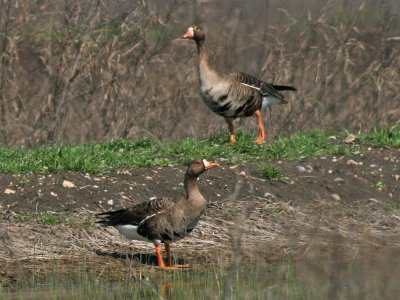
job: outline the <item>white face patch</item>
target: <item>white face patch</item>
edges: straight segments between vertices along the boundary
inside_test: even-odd
[[[209,168],[208,167],[210,164],[210,162],[206,161],[208,160],[203,159],[203,163],[205,167],[205,168]]]
[[[188,31],[190,34],[191,39],[193,36],[194,38],[194,31],[193,27],[189,27],[188,30]]]

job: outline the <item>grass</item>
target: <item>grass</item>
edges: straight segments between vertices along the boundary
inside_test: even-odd
[[[0,287],[0,299],[141,299],[359,299],[364,299],[366,294],[371,299],[395,299],[397,294],[396,277],[386,278],[393,271],[388,264],[382,263],[368,272],[360,272],[366,268],[370,268],[370,261],[364,261],[360,259],[353,259],[348,261],[341,262],[339,270],[337,262],[318,261],[318,265],[312,260],[303,260],[294,264],[290,261],[284,261],[277,265],[248,262],[228,267],[220,265],[211,265],[204,268],[177,272],[162,272],[150,267],[143,268],[139,274],[131,274],[128,265],[125,272],[109,277],[107,273],[101,271],[103,267],[86,262],[79,269],[66,273],[62,265],[56,266],[44,276],[40,277],[32,270],[19,275],[27,280],[32,280],[24,285],[20,284],[11,289]],[[378,262],[393,261],[392,257],[386,256]]]
[[[384,212],[388,213],[392,213],[396,211],[399,208],[397,207],[392,203],[390,202],[386,202],[382,204],[382,209],[383,207]]]
[[[287,182],[287,180],[288,178],[283,174],[281,170],[280,170],[276,167],[272,165],[264,165],[261,170],[264,177],[271,181],[279,182]]]
[[[59,213],[54,213],[46,212],[48,213],[39,214],[35,213],[23,214],[19,214],[15,217],[18,222],[38,222],[46,225],[67,224],[72,224],[74,221],[72,217],[67,214]]]
[[[387,147],[400,148],[400,126],[393,126],[392,128],[384,129],[380,129],[376,128],[370,132],[369,133],[360,135],[360,139],[362,143],[381,147]]]
[[[235,270],[230,270],[219,266],[209,267],[205,269],[179,272],[159,272],[150,268],[146,270],[139,276],[131,276],[126,272],[126,277],[118,280],[112,280],[97,276],[84,269],[67,274],[62,274],[61,270],[55,269],[53,273],[48,274],[41,284],[37,284],[37,279],[32,278],[32,284],[18,287],[12,291],[0,288],[0,299],[30,298],[34,295],[36,299],[160,299],[262,299],[270,295],[276,296],[281,299],[305,296],[305,291],[293,276],[289,266],[283,266],[279,268],[269,265],[252,268],[241,266]]]
[[[75,146],[61,146],[52,145],[39,147],[31,149],[21,149],[0,148],[0,173],[55,173],[69,171],[73,171],[93,173],[101,173],[110,172],[120,168],[145,167],[166,166],[176,164],[185,164],[196,158],[205,158],[210,160],[236,162],[243,161],[252,161],[265,162],[277,160],[300,160],[306,157],[315,156],[338,155],[350,155],[360,151],[359,144],[345,144],[341,142],[347,134],[343,132],[336,134],[336,139],[331,138],[335,133],[324,131],[314,131],[306,133],[299,133],[286,137],[280,138],[272,142],[259,145],[253,144],[254,136],[240,131],[237,135],[238,141],[234,147],[227,142],[227,135],[223,135],[208,139],[187,139],[162,143],[158,141],[144,140],[133,141],[119,140],[101,144],[90,144]],[[357,137],[361,144],[383,147],[391,147],[400,148],[400,127],[395,127],[386,130],[377,129]]]
[[[384,181],[380,180],[375,183],[375,187],[379,189],[385,189],[386,187],[386,185]]]
[[[0,299],[30,298],[34,295],[36,299],[58,299],[62,298],[71,299],[264,299],[272,297],[276,299],[305,298],[308,293],[295,276],[292,266],[287,263],[277,266],[268,264],[258,265],[253,264],[250,266],[242,264],[234,268],[225,268],[221,266],[210,266],[206,268],[179,272],[160,272],[151,268],[144,269],[140,275],[132,275],[128,272],[118,279],[109,278],[104,274],[93,272],[96,268],[101,270],[101,266],[86,265],[80,270],[75,270],[70,273],[63,273],[62,266],[56,267],[38,282],[37,274],[32,274],[32,283],[27,283],[16,287],[12,290],[0,288]],[[25,279],[29,279],[26,273],[22,275]]]

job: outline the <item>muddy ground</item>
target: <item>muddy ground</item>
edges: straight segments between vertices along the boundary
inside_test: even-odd
[[[400,253],[400,149],[363,148],[359,155],[349,156],[309,158],[302,161],[272,163],[287,177],[278,182],[265,179],[260,172],[260,165],[256,162],[233,165],[221,159],[221,168],[213,169],[202,175],[199,181],[200,190],[208,201],[208,208],[200,223],[190,236],[172,246],[175,256],[192,264],[195,269],[207,264],[229,264],[236,253],[242,259],[255,260],[265,262],[276,262],[289,257],[293,259],[311,258],[344,260],[357,258],[366,253],[376,256],[385,253],[394,268],[400,269],[398,257]],[[125,207],[160,196],[175,197],[184,193],[182,182],[186,166],[172,166],[164,168],[130,169],[103,175],[93,175],[70,172],[56,175],[16,174],[1,174],[0,179],[0,210],[2,219],[0,225],[0,284],[13,285],[18,279],[22,270],[35,268],[44,269],[56,261],[58,268],[69,269],[79,265],[83,259],[89,264],[102,266],[101,274],[109,267],[116,275],[125,273],[127,260],[132,273],[154,264],[153,248],[151,244],[142,242],[132,242],[128,249],[128,243],[112,228],[97,228],[93,226],[94,214],[101,211]],[[62,218],[61,224],[50,225],[36,220],[21,222],[21,216],[58,213]]]

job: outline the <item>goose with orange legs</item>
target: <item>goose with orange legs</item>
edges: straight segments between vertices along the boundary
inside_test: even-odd
[[[193,26],[188,28],[187,32],[181,37],[184,39],[195,40],[199,57],[199,68],[200,88],[202,97],[207,106],[215,113],[225,118],[228,125],[231,144],[236,144],[236,138],[234,132],[233,120],[237,118],[253,116],[257,118],[258,131],[259,133],[255,142],[259,144],[263,143],[266,136],[261,114],[261,111],[269,105],[287,103],[280,91],[296,91],[295,87],[282,85],[274,85],[260,80],[248,74],[244,73],[220,74],[211,66],[208,53],[205,42],[205,32],[200,26]]]
[[[194,161],[189,165],[184,178],[184,185],[186,192],[186,197],[182,197],[174,199],[164,197],[140,203],[132,207],[124,209],[99,213],[95,216],[97,217],[96,225],[100,227],[114,226],[123,236],[130,240],[136,240],[149,241],[154,243],[159,268],[166,270],[175,270],[190,267],[186,265],[173,264],[171,253],[170,244],[183,238],[191,232],[196,226],[206,207],[206,201],[198,189],[197,182],[198,177],[204,172],[212,168],[219,167],[218,163],[210,162],[204,159]],[[161,244],[164,244],[167,257],[167,266],[164,262],[162,254]]]

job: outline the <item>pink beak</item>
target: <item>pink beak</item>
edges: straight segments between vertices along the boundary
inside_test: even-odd
[[[193,37],[193,32],[188,30],[183,36],[182,38],[184,39],[188,39]]]

